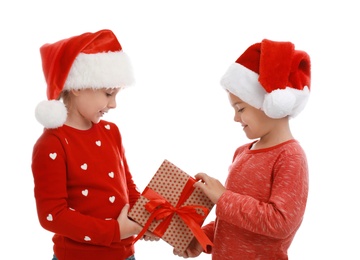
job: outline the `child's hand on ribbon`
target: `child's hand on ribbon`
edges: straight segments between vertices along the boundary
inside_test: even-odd
[[[222,185],[220,181],[216,179],[211,177],[204,173],[199,173],[195,175],[195,179],[199,181],[194,184],[194,187],[196,187],[200,188],[215,205],[221,196],[226,190],[226,188]]]

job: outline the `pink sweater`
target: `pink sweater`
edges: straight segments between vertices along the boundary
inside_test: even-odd
[[[226,183],[227,190],[220,198],[216,206],[216,220],[205,226],[204,230],[214,243],[212,254],[212,259],[217,260],[223,259],[234,260],[250,259],[265,260],[288,260],[287,251],[302,221],[306,205],[308,193],[308,167],[305,153],[297,141],[291,140],[270,148],[258,150],[250,150],[252,143],[240,147],[236,150]]]
[[[33,148],[32,167],[35,187],[34,191],[39,221],[43,228],[54,233],[53,239],[55,256],[60,260],[77,260],[81,259],[94,260],[102,259],[111,260],[124,259],[134,254],[134,248],[132,244],[133,238],[120,240],[120,233],[117,218],[121,210],[126,203],[134,204],[140,195],[134,183],[126,161],[120,133],[116,125],[105,121],[101,121],[90,129],[85,131],[78,130],[64,125],[57,129],[45,129]]]

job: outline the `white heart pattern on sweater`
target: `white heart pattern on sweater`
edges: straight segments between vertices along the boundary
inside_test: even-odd
[[[86,189],[82,191],[82,194],[85,196],[89,195],[88,194],[88,190]]]
[[[45,218],[49,221],[53,221],[53,219],[52,214],[47,214],[49,215]]]

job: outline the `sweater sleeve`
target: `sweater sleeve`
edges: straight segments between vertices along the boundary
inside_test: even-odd
[[[45,132],[38,140],[34,146],[32,158],[32,168],[34,180],[34,191],[39,221],[42,227],[47,230],[67,237],[75,241],[107,246],[114,242],[120,241],[119,228],[117,220],[113,219],[109,220],[97,218],[82,214],[69,207],[67,201],[68,196],[67,191],[67,173],[66,154],[61,142],[57,136]]]
[[[305,210],[308,188],[308,174],[306,158],[301,154],[294,154],[290,156],[284,154],[279,157],[278,161],[274,167],[272,184],[270,198],[266,201],[257,200],[256,198],[232,191],[228,190],[221,196],[217,204],[216,215],[220,219],[251,232],[275,238],[285,238],[297,228],[300,224]]]
[[[129,200],[130,207],[135,204],[135,203],[138,199],[140,197],[140,193],[134,181],[127,162],[124,146],[122,142],[122,137],[120,132],[117,126],[115,124],[113,125],[114,133],[115,137],[117,141],[120,153],[122,160],[122,162],[126,176],[127,186],[128,190]]]
[[[129,195],[129,201],[130,207],[132,207],[138,199],[140,197],[140,193],[134,181],[130,172],[126,159],[124,154],[124,164],[127,180],[127,184]]]

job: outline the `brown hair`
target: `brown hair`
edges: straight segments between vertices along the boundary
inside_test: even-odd
[[[62,98],[64,105],[68,108],[69,108],[71,104],[71,95],[70,91],[66,90],[63,90],[60,95],[58,99],[61,100]]]

